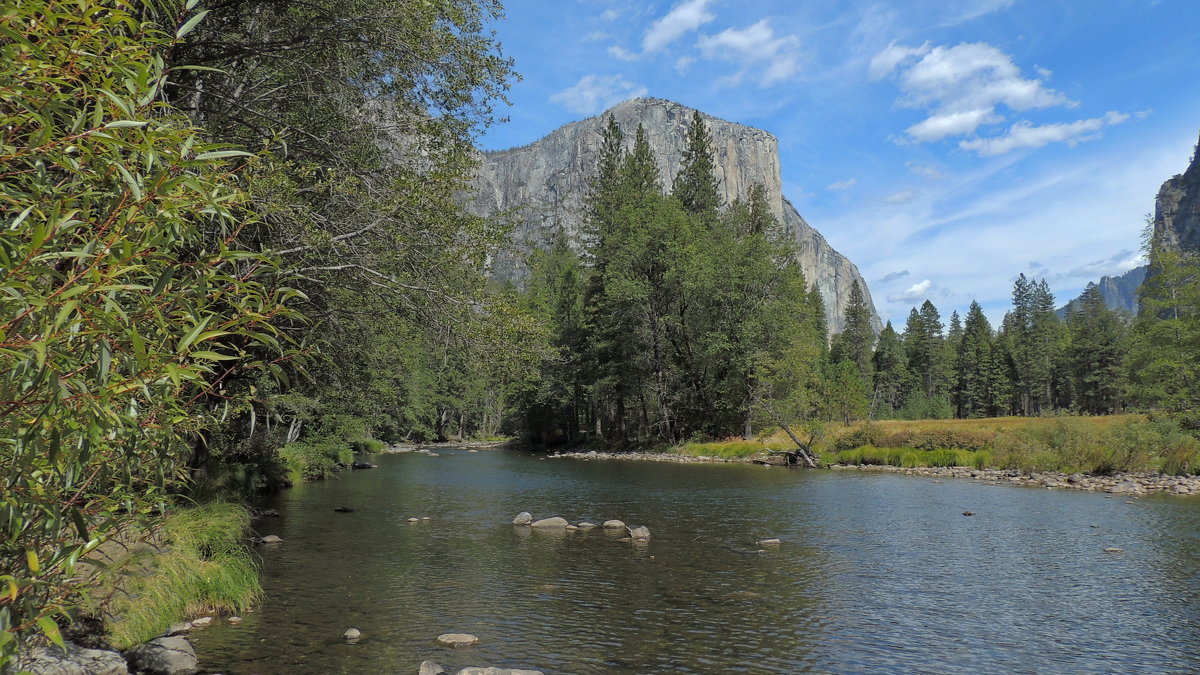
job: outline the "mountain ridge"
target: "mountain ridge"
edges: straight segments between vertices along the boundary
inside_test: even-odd
[[[583,197],[595,168],[603,123],[611,114],[631,138],[638,122],[645,127],[663,185],[668,187],[679,169],[692,108],[665,99],[641,98],[624,102],[599,115],[560,126],[534,142],[513,148],[483,152],[467,198],[467,209],[476,216],[491,217],[507,213],[515,216],[514,241],[518,248],[547,248],[559,231],[565,231],[576,246],[584,220]],[[746,199],[751,184],[765,184],[772,213],[799,243],[798,261],[810,284],[816,285],[826,305],[829,332],[840,331],[853,280],[858,280],[872,312],[872,322],[876,331],[883,328],[866,282],[853,263],[830,246],[822,234],[810,226],[783,194],[777,138],[764,130],[720,119],[699,111],[712,134],[717,176],[726,204],[736,198]],[[492,261],[494,275],[502,279],[521,281],[525,272],[519,253],[508,253]]]

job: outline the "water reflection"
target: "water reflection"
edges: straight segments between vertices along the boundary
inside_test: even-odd
[[[1200,502],[1175,498],[1143,499],[1133,504],[1093,494],[1000,487],[882,475],[806,472],[745,466],[702,466],[539,459],[518,453],[441,451],[441,457],[405,455],[374,459],[382,468],[285,492],[269,505],[284,515],[259,527],[286,539],[278,549],[262,550],[267,601],[240,625],[209,628],[194,637],[204,667],[231,674],[412,672],[429,657],[451,670],[468,665],[538,668],[549,673],[882,672],[1192,671],[1199,669]],[[537,530],[508,523],[521,510],[599,523],[614,517],[652,530],[650,542],[624,541],[626,530]],[[480,645],[463,651],[437,647],[433,638],[450,631],[480,635]],[[359,645],[344,645],[339,636],[350,625],[364,631]],[[762,549],[755,542],[774,536],[783,544]],[[1125,548],[1124,555],[1104,554],[1106,545]],[[355,513],[335,513],[336,506],[355,507]],[[410,525],[408,517],[432,518]]]

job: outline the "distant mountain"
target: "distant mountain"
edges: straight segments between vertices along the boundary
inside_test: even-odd
[[[611,114],[631,139],[637,124],[642,124],[658,162],[662,184],[669,187],[680,167],[686,132],[694,110],[677,103],[660,99],[642,98],[621,103],[600,116],[568,124],[527,146],[482,154],[466,207],[476,215],[487,217],[511,213],[516,221],[514,240],[521,248],[548,247],[560,230],[577,244],[584,219],[583,198],[596,166],[603,124]],[[757,182],[766,186],[774,215],[800,243],[798,260],[810,284],[816,285],[826,305],[828,328],[840,332],[852,281],[858,280],[872,313],[875,331],[882,329],[867,284],[853,263],[831,247],[819,232],[810,226],[783,196],[777,139],[768,132],[702,114],[713,140],[717,176],[727,202],[737,198],[746,199],[750,187]],[[520,255],[493,260],[493,272],[500,278],[520,281],[526,274]]]
[[[1137,291],[1144,280],[1147,272],[1147,267],[1143,265],[1130,270],[1122,275],[1115,277],[1105,276],[1101,278],[1097,285],[1107,307],[1132,317],[1137,315],[1138,307]],[[1076,298],[1057,310],[1056,314],[1062,319],[1080,302],[1081,298]]]

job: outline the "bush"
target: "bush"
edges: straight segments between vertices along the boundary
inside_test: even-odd
[[[284,461],[291,479],[295,482],[306,480],[321,480],[329,478],[353,461],[353,451],[348,443],[325,438],[293,442],[280,449],[280,455]]]

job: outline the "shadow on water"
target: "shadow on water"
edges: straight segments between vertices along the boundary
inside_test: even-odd
[[[436,458],[416,454],[377,457],[379,468],[289,490],[269,502],[283,517],[260,522],[260,532],[279,534],[285,543],[262,551],[266,602],[238,626],[214,626],[192,636],[205,669],[233,674],[414,672],[427,657],[452,670],[469,665],[535,668],[549,673],[878,672],[970,672],[1193,671],[1200,669],[1200,503],[1193,499],[1145,498],[1132,503],[1103,495],[991,486],[888,475],[809,472],[741,465],[696,465],[543,459],[518,452],[449,451]],[[508,523],[521,510],[598,523],[613,517],[652,531],[649,543],[622,542],[624,531],[538,531]],[[457,650],[439,647],[433,640],[444,632],[467,632],[482,638],[478,646]],[[342,644],[341,633],[353,625],[365,635],[358,645]],[[774,536],[783,544],[759,548],[756,541]],[[1124,548],[1124,554],[1104,554],[1106,545]]]

